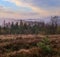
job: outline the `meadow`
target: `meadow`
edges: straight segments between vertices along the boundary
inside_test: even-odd
[[[22,35],[0,35],[0,57],[50,57],[48,56],[53,57],[59,57],[60,55],[60,35],[38,35],[40,34],[36,35],[26,35],[20,34]]]

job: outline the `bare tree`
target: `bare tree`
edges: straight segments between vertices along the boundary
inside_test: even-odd
[[[51,31],[54,35],[56,33],[58,25],[58,16],[53,16],[55,17],[51,17]]]

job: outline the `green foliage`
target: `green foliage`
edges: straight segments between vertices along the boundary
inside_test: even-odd
[[[34,34],[38,34],[39,32],[39,27],[36,25],[35,24],[32,28],[32,33]]]
[[[48,54],[52,52],[52,50],[49,39],[48,38],[44,38],[41,42],[37,43],[37,46],[41,48],[43,51],[43,52]]]

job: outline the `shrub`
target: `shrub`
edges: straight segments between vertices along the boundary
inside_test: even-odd
[[[41,41],[42,42],[37,43],[37,46],[41,48],[42,49],[44,54],[51,54],[52,52],[52,47],[51,47],[49,39],[47,37],[45,38]]]

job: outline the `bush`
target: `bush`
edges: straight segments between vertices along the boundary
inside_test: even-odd
[[[44,54],[51,54],[52,52],[52,47],[51,47],[49,39],[47,37],[45,38],[41,41],[42,42],[37,43],[37,46],[41,48],[42,49]]]

